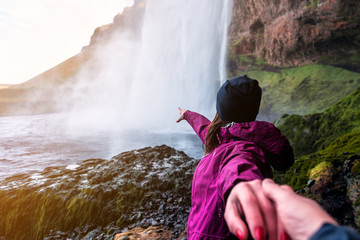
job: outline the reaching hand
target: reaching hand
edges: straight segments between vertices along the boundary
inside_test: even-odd
[[[178,109],[180,116],[178,120],[176,122],[178,123],[183,120],[184,120],[184,113],[188,110],[184,110],[179,107],[178,108]]]
[[[249,235],[249,231],[255,240],[266,240],[264,239],[274,240],[279,239],[278,232],[284,232],[282,225],[277,223],[276,209],[270,200],[266,197],[262,188],[262,182],[258,180],[247,182],[241,182],[234,187],[228,197],[225,210],[225,216],[224,216],[230,231],[238,237],[239,239],[244,240],[248,239]]]
[[[324,223],[329,223],[337,225],[337,222],[323,210],[321,206],[312,200],[298,195],[288,186],[279,186],[269,179],[265,179],[262,184],[265,195],[274,202],[277,211],[277,215],[285,228],[286,231],[293,240],[297,240],[310,239],[313,234],[318,230],[319,230]]]
[[[325,223],[329,223],[337,225],[336,221],[331,217],[313,200],[297,195],[290,187],[285,185],[281,186],[266,178],[264,181],[256,180],[238,183],[232,190],[227,200],[225,212],[225,219],[228,225],[230,231],[240,239],[247,240],[249,235],[248,229],[255,240],[260,240],[271,239],[277,239],[286,240],[291,238],[293,240],[308,240]]]

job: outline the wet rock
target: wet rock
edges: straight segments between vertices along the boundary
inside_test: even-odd
[[[88,233],[83,239],[84,240],[91,240],[95,238],[97,236],[101,235],[102,233],[100,229],[95,229],[97,230],[94,230]]]
[[[311,179],[309,181],[308,179],[307,186],[308,188],[312,186],[315,182],[315,180]]]
[[[174,237],[179,236],[185,227],[190,207],[190,199],[192,175],[198,160],[189,157],[181,151],[163,145],[155,147],[150,147],[122,153],[109,160],[97,159],[86,160],[73,170],[66,169],[66,167],[52,167],[34,175],[18,175],[0,182],[0,210],[3,214],[0,220],[0,236],[27,236],[32,239],[40,238],[55,239],[59,236],[72,239],[80,239],[86,237],[90,239],[109,239],[126,228],[133,228],[137,226],[145,228],[151,225],[160,225],[171,230]]]
[[[360,175],[349,175],[349,172],[353,164],[356,160],[353,156],[344,161],[343,167],[334,167],[331,163],[323,162],[314,167],[310,172],[312,186],[308,186],[306,189],[306,196],[315,200],[332,216],[341,224],[351,226],[356,229],[359,229],[360,225],[359,216],[360,209],[358,205],[360,193]]]
[[[172,233],[171,231],[159,226],[157,227],[152,226],[145,229],[143,228],[137,227],[128,231],[122,233],[115,236],[114,240],[123,240],[144,239],[172,239],[173,237]]]

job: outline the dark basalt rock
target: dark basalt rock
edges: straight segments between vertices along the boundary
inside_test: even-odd
[[[163,145],[125,152],[118,155],[109,160],[97,159],[86,160],[76,167],[49,167],[40,173],[31,175],[25,174],[14,176],[0,182],[0,235],[8,239],[83,239],[111,239],[117,233],[136,226],[145,228],[151,225],[161,225],[168,229],[173,230],[175,238],[184,230],[190,208],[190,191],[193,172],[198,160],[189,157],[183,152]]]

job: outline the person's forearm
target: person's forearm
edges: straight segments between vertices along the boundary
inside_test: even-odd
[[[207,118],[200,114],[187,110],[184,114],[184,119],[191,125],[195,132],[200,138],[205,145],[207,130],[208,125],[211,123]]]

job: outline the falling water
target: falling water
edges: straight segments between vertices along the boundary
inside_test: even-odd
[[[70,88],[74,89],[72,95],[53,97],[60,102],[68,100],[76,104],[70,113],[46,115],[5,117],[0,119],[0,132],[5,133],[0,136],[0,179],[19,173],[37,172],[48,166],[75,164],[80,161],[94,157],[109,158],[123,151],[162,144],[166,144],[197,158],[203,155],[201,143],[186,123],[176,124],[178,106],[200,112],[211,118],[215,111],[215,95],[219,85],[226,79],[225,58],[227,39],[227,28],[230,21],[233,0],[147,0],[139,30],[126,27],[112,34],[109,42],[95,48],[95,56],[86,67],[82,68],[75,85],[70,84]]]
[[[135,38],[126,31],[113,34],[111,42],[97,52],[97,72],[83,71],[80,77],[84,80],[76,89],[75,93],[82,97],[77,106],[72,122],[76,121],[83,127],[106,129],[113,131],[117,129],[137,129],[142,128],[163,130],[177,128],[173,125],[177,117],[177,106],[201,112],[211,119],[215,111],[215,96],[217,90],[226,77],[225,66],[225,59],[227,39],[227,29],[231,19],[232,0],[165,0],[147,0],[141,34]],[[83,95],[86,91],[86,102]]]

